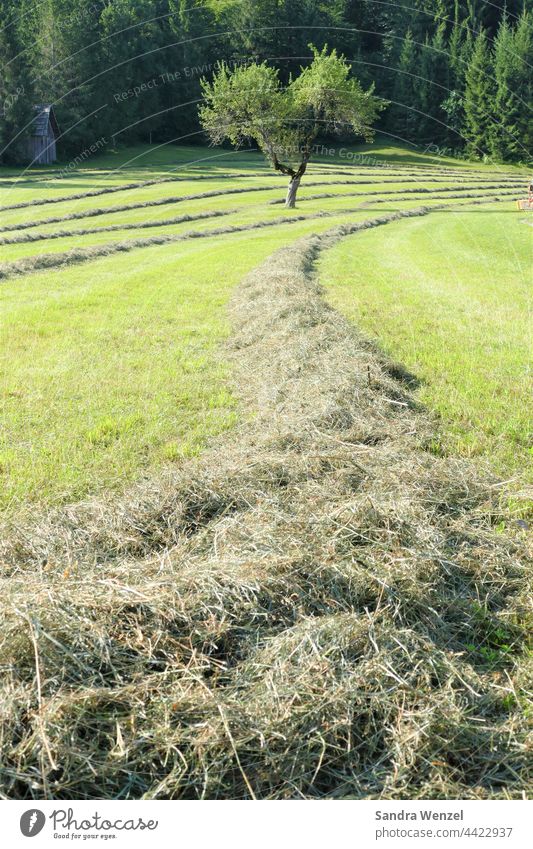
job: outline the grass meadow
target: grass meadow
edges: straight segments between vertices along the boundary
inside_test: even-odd
[[[284,188],[255,155],[194,148],[151,150],[137,148],[105,156],[75,172],[39,168],[25,174],[7,172],[0,185],[0,258],[7,263],[146,237],[203,234],[207,239],[137,249],[133,258],[126,253],[16,277],[2,282],[1,374],[3,427],[0,447],[1,505],[9,510],[26,501],[58,503],[122,487],[144,471],[197,454],[208,437],[233,424],[238,417],[219,346],[228,331],[225,308],[233,287],[259,260],[298,237],[348,218],[352,221],[424,203],[431,192],[450,204],[447,195],[492,195],[514,189],[515,173],[461,164],[384,146],[371,149],[372,166],[323,157],[310,170],[302,186],[298,211],[286,213],[277,203]],[[435,213],[431,220],[402,222],[346,240],[322,260],[324,280],[333,303],[422,379],[421,401],[444,416],[443,440],[461,452],[489,457],[503,473],[515,474],[530,464],[530,296],[528,289],[532,238],[509,202],[494,208]],[[215,227],[245,228],[264,221],[270,229],[208,236]],[[196,220],[174,223],[182,215]],[[487,268],[487,247],[494,248]]]
[[[0,797],[8,799],[521,799],[531,792],[531,524],[532,484],[531,399],[531,216],[515,208],[527,185],[524,169],[473,164],[379,142],[313,160],[301,185],[295,210],[282,206],[286,186],[255,153],[202,148],[138,147],[104,155],[77,169],[2,170],[0,177]]]
[[[382,231],[372,231],[344,240],[322,259],[321,274],[331,302],[421,381],[416,397],[441,417],[442,450],[488,460],[501,475],[524,477],[531,483],[533,477],[532,420],[533,361],[532,332],[532,287],[533,247],[532,232],[510,203],[494,208],[436,212],[431,218],[394,223]]]

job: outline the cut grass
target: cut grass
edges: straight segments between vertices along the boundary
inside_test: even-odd
[[[416,207],[421,203],[437,201],[455,203],[461,200],[516,196],[516,188],[467,185],[439,187],[426,185],[406,188],[396,185],[394,189],[375,189],[376,182],[369,191],[367,186],[356,187],[356,191],[339,190],[315,193],[311,187],[302,191],[297,211],[280,210],[279,204],[283,202],[278,189],[258,198],[255,192],[187,201],[187,204],[147,206],[106,214],[97,209],[92,211],[89,218],[82,212],[79,219],[70,217],[46,224],[35,222],[28,228],[23,226],[18,230],[0,230],[0,258],[3,263],[42,253],[58,252],[137,237],[146,237],[146,229],[150,229],[150,236],[192,228],[188,218],[206,219],[201,223],[194,223],[194,230],[210,229],[213,225],[208,216],[228,215],[227,223],[242,225],[260,220],[283,221],[290,214],[351,211],[360,204],[368,211],[372,207],[389,210]]]
[[[373,233],[367,272],[392,233],[412,240],[423,254],[413,272],[420,294],[406,273],[395,287],[411,291],[410,313],[437,348],[462,336],[468,367],[477,367],[471,322],[475,316],[491,339],[493,314],[500,308],[515,334],[504,337],[522,363],[516,287],[503,290],[452,293],[433,222],[477,218],[486,211],[436,213],[427,207],[460,202],[434,182],[430,195],[369,196],[361,208],[342,194],[315,199],[312,174],[293,217],[267,201],[283,194],[271,179],[268,190],[180,202],[180,213],[239,210],[219,222],[268,228],[215,234],[216,221],[194,222],[203,238],[162,243],[162,233],[181,239],[189,223],[141,228],[161,214],[170,197],[161,186],[162,207],[96,212],[76,227],[131,222],[133,230],[77,234],[1,248],[28,251],[20,266],[34,271],[2,282],[3,507],[12,509],[0,519],[0,714],[0,794],[5,798],[370,798],[522,798],[532,786],[526,711],[531,689],[528,532],[502,504],[499,482],[466,459],[440,456],[433,422],[407,391],[406,375],[325,302],[313,273],[322,250],[326,269],[349,233],[349,273]],[[124,181],[172,171],[168,153],[124,173]],[[456,255],[457,273],[474,264],[477,245],[466,244]],[[427,300],[442,313],[446,334],[427,317]],[[420,230],[396,217],[424,214]],[[39,262],[66,263],[54,272],[35,271]],[[115,182],[118,173],[98,173],[94,185]],[[91,186],[91,174],[81,173],[68,184]],[[387,187],[376,170],[369,191]],[[75,212],[78,200],[51,206]],[[52,245],[63,255],[36,258]],[[484,193],[479,182],[471,181],[474,196]],[[429,184],[426,168],[420,170],[420,185]],[[511,245],[521,235],[507,228]],[[328,217],[299,220],[326,210]],[[129,203],[145,195],[129,190]],[[245,153],[233,160],[242,172]],[[494,274],[507,270],[499,259]]]
[[[435,213],[426,219],[403,221],[344,240],[322,259],[321,276],[331,302],[422,381],[418,398],[443,417],[442,444],[434,448],[487,459],[504,475],[515,474],[531,481],[533,474],[531,392],[532,341],[531,306],[532,233],[512,206]]]
[[[94,263],[90,269],[73,268],[4,284],[1,291],[3,320],[2,329],[1,382],[3,423],[0,462],[3,506],[24,501],[71,499],[118,486],[149,465],[195,453],[206,437],[233,421],[233,402],[224,385],[225,372],[215,355],[215,346],[227,332],[222,308],[232,284],[237,281],[242,270],[237,262],[226,276],[220,272],[228,264],[224,247],[214,244],[208,258],[196,244],[179,250],[160,251],[157,264],[139,253],[133,266],[130,257],[122,256]]]
[[[61,502],[119,489],[143,472],[197,453],[208,438],[236,421],[234,402],[226,386],[227,372],[217,350],[227,331],[225,305],[234,285],[256,262],[295,237],[329,227],[336,218],[305,221],[271,232],[238,233],[202,241],[137,250],[133,257],[121,254],[52,272],[43,272],[3,282],[0,291],[2,317],[0,367],[0,389],[2,404],[2,434],[0,444],[1,507],[11,512],[26,502]]]
[[[531,791],[533,775],[528,750],[528,718],[522,708],[530,697],[527,534],[497,532],[502,513],[496,488],[467,460],[435,457],[426,449],[433,425],[391,372],[391,364],[368,346],[340,315],[325,304],[311,271],[318,255],[359,225],[342,224],[269,256],[237,289],[231,303],[233,376],[247,421],[176,472],[152,477],[120,497],[93,501],[10,523],[0,534],[0,588],[4,600],[0,624],[2,732],[0,739],[0,793],[16,799],[287,799],[291,798],[522,799]]]
[[[229,294],[239,278],[268,253],[306,233],[317,232],[344,220],[357,221],[432,202],[434,196],[451,203],[455,193],[494,194],[488,185],[479,182],[481,173],[496,182],[518,174],[512,169],[465,168],[458,162],[443,163],[449,170],[440,171],[424,159],[412,156],[385,170],[378,164],[389,159],[389,146],[372,148],[377,166],[326,157],[313,164],[300,192],[301,204],[295,215],[328,212],[332,219],[303,221],[266,231],[209,236],[207,241],[135,249],[130,255],[117,254],[76,266],[19,277],[2,283],[2,398],[3,424],[0,463],[3,508],[27,501],[63,501],[122,487],[127,481],[165,462],[196,453],[209,437],[237,419],[225,382],[227,374],[215,351],[226,332],[224,309]],[[165,235],[216,229],[218,222],[210,219],[165,225],[164,217],[213,211],[226,212],[219,225],[248,226],[259,220],[273,223],[288,213],[270,202],[282,198],[285,181],[274,178],[254,152],[233,153],[193,148],[153,150],[138,148],[105,156],[66,179],[58,178],[56,168],[0,183],[0,205],[46,199],[145,180],[184,177],[183,182],[165,182],[109,194],[2,212],[3,227],[65,215],[67,220],[7,233],[11,236],[67,230],[67,234],[56,239],[0,245],[2,263],[36,256]],[[244,192],[172,203],[172,198],[207,192],[224,192],[235,186]],[[86,233],[74,231],[122,224],[133,229]],[[366,208],[356,211],[355,191],[369,196]],[[384,230],[358,237],[361,241],[388,239]],[[139,207],[111,213],[108,208],[123,203]],[[69,216],[92,211],[96,214],[78,221]],[[394,232],[414,223],[393,224]],[[324,190],[332,195],[327,198],[313,197]],[[429,240],[423,250],[433,251]]]

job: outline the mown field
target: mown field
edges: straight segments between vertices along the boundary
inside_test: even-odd
[[[344,220],[356,221],[430,202],[446,204],[502,196],[502,204],[435,213],[431,220],[403,222],[347,240],[324,260],[324,282],[331,287],[332,302],[424,381],[421,399],[443,415],[454,447],[467,454],[481,454],[512,475],[531,468],[530,275],[531,235],[514,209],[513,198],[522,191],[523,177],[511,170],[465,167],[452,160],[439,167],[433,159],[398,149],[372,149],[377,166],[324,159],[312,166],[301,191],[299,209],[288,213],[276,202],[283,197],[283,186],[255,155],[192,149],[154,151],[134,149],[56,178],[52,171],[4,177],[0,187],[0,256],[3,269],[1,374],[3,424],[0,457],[3,509],[30,501],[66,501],[120,487],[146,469],[195,454],[207,438],[235,421],[235,409],[217,346],[228,332],[224,308],[233,287],[252,267],[276,249],[307,233],[324,230]],[[38,271],[43,255],[69,266]],[[150,247],[135,246],[135,239],[172,239]],[[98,247],[104,255],[68,256]],[[178,242],[198,233],[209,239]]]
[[[525,188],[524,170],[445,160],[379,144],[313,162],[302,183],[296,210],[284,210],[284,183],[253,153],[190,148],[137,148],[103,156],[78,170],[4,171],[0,176],[0,488],[2,586],[0,792],[5,798],[520,798],[530,791],[531,634],[531,221],[515,207]]]
[[[511,204],[500,207],[435,212],[431,218],[394,223],[382,231],[372,231],[344,241],[322,259],[322,279],[332,303],[409,370],[420,384],[417,397],[442,417],[441,438],[434,449],[483,458],[502,474],[533,482],[532,415],[532,290],[533,244],[531,231]]]

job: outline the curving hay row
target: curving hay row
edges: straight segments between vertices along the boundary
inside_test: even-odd
[[[378,174],[384,171],[390,174],[403,173],[412,175],[417,174],[432,173],[456,175],[460,177],[464,176],[464,168],[456,168],[439,165],[402,165],[376,161],[372,164],[365,164],[356,160],[347,167],[340,168],[324,161],[315,161],[313,165],[313,173],[326,173],[348,175],[374,172]],[[139,170],[139,164],[121,166],[117,169],[94,169],[88,168],[72,169],[65,173],[59,168],[47,169],[40,167],[38,173],[27,172],[24,176],[18,175],[0,176],[0,185],[10,187],[14,185],[43,184],[60,180],[79,179],[80,175],[85,177],[94,170],[98,176],[103,177],[120,173],[124,174],[131,170]],[[158,177],[127,184],[136,188],[147,183],[168,182],[177,180],[199,179],[213,179],[211,175],[200,174],[196,171],[191,171],[187,174],[177,175],[173,174],[163,177]],[[234,171],[222,172],[214,171],[215,179],[233,179],[237,177],[249,177],[266,176],[279,179],[279,175],[270,172],[267,167],[259,167],[256,171],[249,170],[242,172]],[[485,177],[487,173],[484,169],[469,167],[468,174]],[[498,174],[512,180],[515,175],[498,167]],[[183,163],[183,170],[186,171],[190,165],[199,165],[195,161],[191,163]]]
[[[190,239],[203,238],[277,226],[298,223],[305,220],[338,217],[358,210],[350,209],[335,210],[286,216],[269,220],[261,220],[242,225],[230,225],[198,231],[190,230],[180,233],[159,234],[154,236],[112,242],[88,247],[73,248],[63,252],[38,254],[10,262],[0,263],[0,280],[20,275],[77,264],[122,252],[127,252],[141,248],[158,246],[164,244],[185,241]],[[424,215],[438,207],[420,207],[409,211],[409,214]],[[385,217],[384,222],[380,219],[377,223],[387,223],[406,214],[400,212]]]
[[[87,228],[63,229],[51,232],[28,230],[44,223],[57,223],[63,219],[54,219],[33,223],[16,228],[22,231],[11,235],[3,236],[4,229],[0,228],[0,244],[14,244],[44,241],[61,238],[127,230],[135,230],[166,226],[204,219],[227,216],[244,211],[244,207],[224,210],[213,210],[159,219]],[[300,203],[311,200],[331,198],[372,197],[372,203],[404,202],[413,199],[409,195],[431,194],[432,199],[443,200],[450,198],[455,199],[484,198],[489,202],[516,196],[516,190],[504,190],[496,197],[474,191],[470,188],[463,189],[447,188],[438,189],[445,194],[435,194],[435,190],[430,188],[413,188],[387,192],[383,198],[383,191],[361,192],[323,193],[307,195],[300,199]],[[267,205],[277,205],[286,203],[282,197],[267,202]],[[506,187],[503,185],[486,187],[488,191]],[[11,229],[15,229],[14,225],[10,225]],[[373,196],[380,196],[379,200]],[[141,202],[139,208],[144,207]]]
[[[140,188],[145,188],[171,182],[218,180],[250,177],[250,171],[232,174],[219,174],[215,176],[208,174],[202,175],[198,174],[177,176],[175,175],[121,184],[114,186],[109,186],[78,193],[64,195],[52,198],[36,198],[30,201],[19,202],[15,204],[0,206],[0,211],[4,211],[60,203],[103,195],[136,190]],[[268,177],[276,175],[259,173],[253,176]],[[24,184],[24,181],[17,181],[14,185]],[[58,178],[63,180],[67,174]],[[113,174],[116,172],[107,172]]]
[[[265,228],[298,223],[305,220],[337,217],[359,211],[371,205],[391,202],[388,198],[375,198],[370,201],[363,201],[354,208],[327,210],[319,212],[294,214],[274,219],[259,220],[249,224],[224,226],[203,230],[189,230],[182,233],[165,233],[152,236],[126,240],[119,240],[89,247],[78,247],[59,252],[35,254],[18,260],[0,263],[0,280],[49,269],[54,269],[90,261],[116,253],[127,252],[141,248],[158,246],[164,244],[260,229]],[[490,196],[473,192],[443,195],[433,194],[432,200],[443,200],[458,199],[463,202],[448,206],[451,209],[467,204],[472,205],[498,202],[508,200],[507,195],[516,193],[505,191],[496,196]],[[399,212],[386,217],[387,222],[407,214],[427,214],[447,207],[435,204],[411,209],[407,213]],[[207,213],[194,215],[187,215],[166,222],[170,224],[232,214],[235,210],[225,210],[221,214]],[[43,238],[54,238],[54,234],[48,237],[44,234],[36,234],[36,237],[27,239],[21,236],[12,240],[16,243],[28,241],[39,241]],[[99,228],[97,232],[118,229],[129,229],[128,226]],[[142,222],[134,229],[145,229],[151,226],[151,222]],[[395,198],[398,203],[413,200],[410,196]],[[67,231],[62,231],[55,238],[68,235]],[[158,201],[146,205],[157,205]],[[91,232],[87,229],[80,234]]]
[[[168,218],[117,224],[90,228],[64,229],[51,232],[38,231],[18,233],[12,236],[0,236],[0,244],[13,244],[46,241],[61,238],[127,230],[147,229],[213,218],[217,218],[235,214],[240,209],[231,209],[227,210],[213,210],[170,217]]]
[[[316,254],[342,236],[386,220],[337,227],[278,252],[244,280],[231,305],[235,331],[230,357],[248,421],[215,443],[203,459],[136,488],[120,502],[82,504],[5,529],[2,538],[3,583],[0,787],[7,798],[281,798],[322,797],[449,798],[520,797],[530,789],[532,760],[523,703],[533,675],[524,651],[530,562],[521,531],[505,536],[494,529],[501,519],[497,485],[463,461],[433,455],[434,426],[410,395],[411,376],[386,360],[325,302],[311,272]]]
[[[226,189],[215,189],[193,194],[164,197],[149,201],[124,204],[86,210],[57,217],[42,219],[36,222],[23,222],[18,226],[13,224],[0,228],[0,232],[59,221],[93,216],[111,212],[123,211],[140,208],[214,197],[255,192],[272,191],[271,186],[248,186],[242,185]],[[37,199],[8,206],[0,206],[0,212],[30,207],[61,203],[141,188],[167,182],[183,181],[188,178],[173,177],[99,189],[73,195],[67,195],[54,198]],[[511,186],[517,189],[523,187],[523,179],[503,176],[494,178],[469,178],[455,179],[456,184],[473,184],[480,183],[489,190]],[[371,185],[375,183],[375,179],[353,179],[354,174],[350,174],[352,179],[319,180],[307,181],[305,185],[311,187],[326,185]],[[403,183],[420,183],[420,175],[379,180],[380,185]],[[450,183],[450,178],[433,176],[429,179],[423,178],[425,184]],[[266,173],[257,176],[268,178],[276,177],[276,173],[270,174]],[[318,172],[317,176],[331,176],[334,172]],[[250,177],[250,174],[239,174],[235,177]],[[198,179],[215,179],[208,176],[203,176]]]
[[[251,187],[240,186],[228,189],[219,189],[186,195],[162,197],[147,201],[121,204],[105,207],[100,207],[79,211],[61,216],[50,217],[35,221],[12,224],[0,228],[0,232],[6,232],[21,229],[28,229],[39,225],[92,217],[97,217],[104,214],[127,211],[144,208],[175,204],[192,200],[207,199],[213,197],[271,190],[269,186]],[[93,196],[95,192],[77,196],[66,196],[45,202],[49,203],[61,202]],[[109,190],[99,191],[99,194],[109,193]],[[9,207],[0,207],[1,212]],[[322,186],[325,183],[317,183]],[[27,205],[33,205],[32,201]]]
[[[384,198],[379,202],[400,202],[410,200],[409,195],[430,194],[432,198],[441,199],[449,197],[456,198],[484,197],[477,189],[482,187],[468,186],[464,188],[448,187],[440,187],[436,188],[422,187],[410,188],[384,192],[379,190],[363,192],[328,192],[307,194],[299,199],[299,204],[303,201],[322,199],[339,198],[359,196],[372,198],[372,203],[376,202],[374,195]],[[512,190],[507,189],[507,184],[487,185],[487,191],[494,191],[498,189],[505,189],[499,195],[509,200],[509,196],[516,197],[516,188]],[[283,198],[277,198],[266,202],[270,205],[276,205],[285,203]],[[444,193],[439,196],[436,192]],[[489,201],[494,200],[490,196]]]
[[[214,175],[206,174],[174,175],[133,182],[50,198],[38,198],[13,204],[0,206],[0,211],[16,210],[30,207],[54,204],[120,192],[126,192],[172,182],[234,179],[255,177],[275,179],[279,179],[279,175],[273,172],[263,171],[254,172],[247,171]],[[497,179],[502,179],[509,183],[518,182],[516,176],[505,172],[497,178],[482,176],[465,177],[462,172],[454,172],[443,169],[438,171],[440,177],[446,174],[458,175],[456,182],[493,182]],[[313,169],[313,173],[325,175],[340,175],[353,177],[358,173],[366,176],[373,171],[366,166],[361,172],[356,169],[344,170],[327,169],[323,171]],[[409,177],[427,173],[423,171],[413,171],[403,169],[395,171],[386,171],[392,175],[405,175]],[[15,180],[13,186],[36,181],[32,180],[26,181]],[[437,178],[428,182],[435,182],[450,181]],[[62,175],[59,179],[64,179],[66,175]],[[473,175],[481,173],[472,171]],[[373,181],[361,181],[364,183]]]
[[[14,223],[0,227],[0,233],[4,233],[21,230],[25,230],[44,225],[99,216],[114,213],[161,206],[171,205],[192,200],[198,200],[237,194],[245,194],[257,192],[272,191],[270,186],[240,186],[228,189],[217,189],[199,193],[158,198],[142,202],[134,202],[82,210],[59,216],[52,216],[38,220]],[[331,186],[336,185],[373,185],[373,180],[352,180],[317,180],[306,183],[306,187]],[[515,189],[506,192],[516,197],[516,190],[522,186],[522,182],[512,182],[496,183],[484,180],[484,188],[488,191],[507,187],[511,184]],[[73,199],[69,196],[47,202],[58,202]],[[436,183],[449,181],[435,179],[424,182]],[[408,179],[401,182],[418,183],[418,179]],[[383,183],[392,182],[396,184],[396,180],[390,181],[384,180]],[[1,212],[9,207],[0,207]],[[391,192],[386,194],[396,194],[395,190]],[[468,191],[468,187],[464,189],[458,191]],[[80,200],[85,195],[80,195]],[[27,204],[32,206],[32,201]]]

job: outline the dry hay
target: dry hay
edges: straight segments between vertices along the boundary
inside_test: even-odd
[[[62,203],[121,192],[125,192],[170,182],[209,180],[214,181],[225,178],[221,175],[203,175],[196,177],[167,177],[102,188],[79,193],[50,198],[39,198],[10,205],[0,206],[0,212],[9,211],[31,207]],[[271,190],[271,186],[250,187],[242,186],[221,190],[217,189],[195,194],[168,198],[168,202],[174,203],[185,200],[208,198],[221,195]],[[245,172],[233,175],[234,178],[251,178],[258,176],[262,178],[280,178],[277,174],[268,172],[258,175]],[[164,203],[166,199],[158,199],[157,201],[136,205],[119,205],[115,207],[109,207],[110,210],[121,210],[135,208],[146,205],[155,205]],[[332,184],[345,182],[343,181],[331,181]],[[324,183],[311,183],[311,185],[321,185]],[[362,183],[370,183],[375,181],[367,180]]]
[[[219,180],[255,177],[273,177],[278,175],[267,173],[242,172],[233,174],[194,174],[178,176],[169,176],[105,187],[88,191],[51,198],[39,198],[10,205],[0,206],[0,211],[5,211],[66,202],[120,192],[125,192],[172,182],[195,182],[208,180],[215,181]],[[17,180],[13,185],[15,187],[26,182]],[[110,172],[114,177],[118,172]],[[65,175],[59,179],[64,179]]]
[[[139,209],[178,204],[182,202],[236,194],[246,194],[255,192],[272,191],[270,186],[241,186],[228,189],[213,190],[188,195],[170,196],[142,202],[132,202],[103,207],[97,207],[65,214],[60,216],[51,216],[31,221],[11,223],[0,227],[0,234],[31,229],[40,226],[94,217]],[[317,180],[304,182],[304,188],[327,186],[372,185],[376,180]],[[488,191],[506,187],[516,182],[515,191],[509,193],[514,195],[518,189],[523,186],[523,181],[508,181],[495,184],[491,181],[483,181]],[[376,194],[396,194],[401,192],[379,190],[375,192],[361,192],[364,196]],[[434,190],[422,188],[406,189],[404,193],[426,193]],[[310,196],[316,198],[338,196],[324,193]],[[284,197],[267,202],[270,204],[285,203]],[[380,180],[379,185],[398,182],[397,180]],[[403,179],[399,182],[409,182],[418,183],[417,179]],[[434,179],[424,182],[437,183],[450,181]],[[440,191],[455,191],[455,188],[444,188]],[[50,202],[59,202],[70,198],[61,198]],[[1,211],[18,207],[0,207]],[[468,188],[458,190],[468,192]],[[33,202],[23,204],[32,206]],[[100,194],[109,193],[102,190]],[[476,181],[464,180],[469,183]]]
[[[278,252],[245,279],[231,304],[235,331],[230,354],[247,421],[214,444],[204,457],[162,478],[143,482],[118,503],[91,502],[18,521],[2,533],[1,714],[0,786],[6,798],[454,798],[521,797],[532,786],[525,705],[533,672],[524,652],[531,572],[524,532],[498,533],[502,512],[496,483],[465,462],[432,454],[435,425],[409,394],[415,379],[384,358],[323,300],[311,269],[317,253],[348,233],[372,224],[341,226]]]
[[[355,209],[338,209],[316,213],[294,214],[270,220],[261,220],[243,225],[231,225],[203,230],[189,230],[182,233],[159,234],[149,237],[118,241],[87,247],[76,247],[63,252],[57,252],[38,254],[10,262],[0,263],[0,280],[48,269],[55,269],[85,262],[123,252],[127,252],[138,249],[189,240],[243,232],[282,225],[294,224],[306,220],[341,216],[353,213]],[[425,215],[439,207],[420,207],[404,212],[400,212],[367,222],[367,226],[376,226],[406,216]]]
[[[435,199],[482,197],[484,196],[479,190],[473,191],[470,187],[457,189],[456,187],[439,187],[438,189],[422,187],[411,188],[388,191],[383,190],[359,192],[329,192],[306,194],[299,198],[297,202],[312,200],[351,197],[371,197],[374,204],[374,196],[379,196],[384,198],[379,202],[399,202],[413,200],[412,195],[429,194]],[[517,187],[511,190],[506,189],[506,184],[486,186],[487,192],[504,189],[499,196],[509,196],[516,197]],[[285,203],[285,199],[281,198],[268,201],[268,205],[276,205]],[[441,194],[436,194],[437,190]]]
[[[395,202],[408,202],[414,199],[406,195],[391,200],[386,197],[361,202],[356,208],[325,210],[321,212],[294,214],[270,220],[260,220],[244,225],[231,225],[203,230],[189,230],[182,233],[159,234],[155,236],[116,241],[88,247],[76,247],[66,251],[36,254],[9,262],[0,263],[0,280],[50,269],[56,269],[138,249],[194,239],[211,237],[297,223],[307,220],[349,215],[374,205]],[[363,226],[375,226],[402,218],[427,214],[444,209],[453,209],[460,206],[502,202],[508,200],[507,195],[516,193],[506,191],[494,196],[472,192],[443,195],[432,195],[432,200],[461,200],[463,203],[443,205],[435,204],[392,213],[363,223]],[[126,229],[145,229],[156,225],[149,221],[131,225],[121,225],[74,231],[60,231],[56,234],[38,233],[27,238],[22,233],[14,237],[0,238],[0,243],[16,243],[45,241],[49,239]],[[157,222],[157,226],[168,225],[238,213],[240,209],[194,215],[185,215]],[[350,232],[359,229],[361,225],[348,225]],[[350,197],[349,193],[338,197]],[[150,203],[141,206],[154,205]]]
[[[132,202],[77,211],[60,216],[52,216],[38,220],[5,225],[0,228],[0,233],[4,233],[19,230],[25,230],[39,226],[127,211],[166,205],[173,205],[184,202],[238,194],[245,194],[257,192],[272,191],[272,186],[239,186],[226,189],[217,189],[193,194],[164,197],[142,202]],[[84,194],[53,199],[28,202],[10,207],[0,207],[0,211],[28,206],[56,203],[93,196],[99,194],[107,194],[119,189],[115,187],[107,189],[95,191]],[[346,179],[344,180],[322,180],[306,181],[304,185],[308,188],[324,186],[345,185],[373,185],[375,180]],[[503,188],[516,182],[516,188],[523,186],[523,181],[507,181],[503,183],[494,184],[494,180],[484,180],[487,190]],[[391,180],[380,180],[379,185],[393,184],[398,183],[397,179]],[[431,183],[449,182],[448,179],[433,179],[424,181]],[[408,183],[419,183],[418,179],[400,179]],[[455,182],[476,183],[475,179]],[[283,198],[271,203],[280,203],[285,202]],[[263,176],[277,176],[268,174]]]
[[[161,197],[150,201],[119,204],[106,207],[98,207],[66,214],[62,216],[55,216],[29,222],[23,222],[7,225],[0,228],[0,233],[29,229],[41,225],[99,216],[114,213],[167,205],[172,205],[193,200],[198,200],[221,196],[266,191],[272,190],[268,186],[248,187],[243,186],[229,189],[212,190],[195,194]],[[61,201],[69,200],[73,198],[60,198]],[[7,209],[9,207],[2,207],[0,211]],[[322,185],[322,182],[315,185]]]
[[[0,205],[0,211],[5,211],[66,202],[120,192],[126,192],[172,182],[184,182],[208,180],[218,180],[248,178],[267,178],[279,180],[279,174],[268,171],[246,171],[242,172],[219,174],[204,174],[174,175],[104,187],[83,192],[69,194],[52,198],[38,198],[9,205]],[[458,172],[448,172],[443,169],[438,172],[440,176],[447,174],[453,174],[458,176],[458,182],[494,181],[494,177],[487,175],[480,177],[476,176],[469,178]],[[326,170],[321,172],[314,168],[312,173],[321,173],[354,177],[357,173],[368,175],[370,169],[364,168],[361,172],[356,169],[346,170]],[[48,178],[44,180],[17,180],[12,183],[13,187],[38,182],[48,182]],[[392,175],[400,175],[405,174],[410,177],[416,175],[417,171],[388,171]],[[517,180],[516,176],[504,174],[502,178],[506,180]],[[67,175],[62,175],[59,179],[64,179]],[[429,182],[439,182],[438,178]],[[118,172],[109,172],[114,176]]]
[[[238,208],[226,210],[214,210],[190,214],[185,214],[168,218],[134,222],[88,228],[62,229],[51,232],[38,231],[18,233],[12,236],[0,236],[0,244],[14,244],[53,240],[54,239],[119,231],[145,229],[168,226],[189,222],[232,215],[240,211]]]

